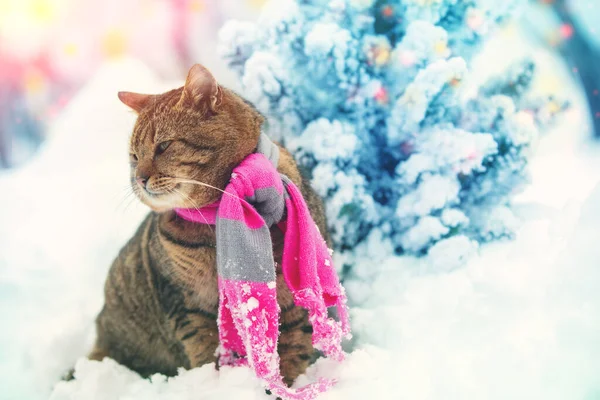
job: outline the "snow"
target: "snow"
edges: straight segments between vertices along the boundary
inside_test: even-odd
[[[247,307],[248,311],[251,311],[255,309],[259,306],[259,301],[254,297],[250,297],[247,302]]]
[[[401,198],[398,204],[397,212],[398,216],[403,217],[415,215],[426,215],[434,210],[443,208],[448,204],[457,203],[460,187],[455,177],[447,177],[436,175],[424,176],[421,183],[414,192],[412,192]]]
[[[297,383],[298,387],[322,377],[338,379],[338,385],[318,398],[325,400],[379,398],[384,399],[557,399],[594,399],[600,397],[600,298],[597,287],[600,280],[600,172],[600,147],[590,142],[582,96],[577,91],[573,110],[566,114],[562,126],[542,139],[532,165],[533,184],[520,196],[513,209],[522,221],[515,240],[482,245],[465,267],[453,268],[462,255],[453,250],[463,247],[476,251],[468,239],[457,236],[430,249],[437,254],[426,262],[413,257],[376,258],[390,243],[385,238],[373,236],[359,252],[364,261],[355,270],[368,277],[369,296],[355,301],[362,305],[351,309],[354,339],[347,347],[353,350],[342,364],[322,358]],[[107,270],[121,245],[129,238],[147,211],[132,198],[122,200],[128,183],[127,140],[134,118],[116,99],[117,90],[160,91],[176,85],[159,82],[144,66],[132,60],[106,65],[71,104],[53,128],[52,138],[34,162],[19,170],[0,175],[4,207],[0,207],[0,308],[4,328],[0,332],[0,374],[3,378],[1,399],[104,400],[201,399],[264,399],[264,390],[248,368],[223,368],[218,371],[210,364],[168,379],[157,375],[147,381],[109,359],[99,362],[83,359],[95,336],[93,321],[102,304],[102,289]],[[466,216],[443,215],[440,224],[460,224]],[[75,364],[75,381],[54,383]]]
[[[332,122],[324,118],[320,118],[310,123],[300,136],[291,139],[286,145],[291,152],[297,152],[304,147],[311,149],[314,148],[313,156],[319,161],[333,161],[337,159],[346,160],[353,158],[355,149],[358,145],[358,139],[354,133],[354,128],[337,120]],[[327,131],[329,134],[325,136],[320,134]],[[300,157],[302,157],[302,152],[300,151]]]
[[[226,398],[256,400],[265,398],[264,390],[248,368],[223,367],[217,372],[213,365],[208,365],[189,371],[182,370],[179,376],[167,381],[164,376],[156,375],[147,380],[142,379],[136,374],[110,359],[106,359],[98,363],[81,358],[76,365],[77,371],[76,380],[71,384],[62,383],[57,385],[49,400],[84,399],[90,398],[107,400],[118,399],[173,400],[190,400],[223,399],[226,392]]]

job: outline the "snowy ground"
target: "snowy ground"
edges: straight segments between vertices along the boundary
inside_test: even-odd
[[[434,273],[418,260],[400,257],[384,260],[389,269],[372,283],[373,293],[360,308],[352,309],[355,349],[341,365],[320,359],[308,372],[308,376],[337,376],[338,385],[320,398],[324,400],[377,398],[382,399],[500,399],[589,400],[600,399],[600,297],[597,290],[600,280],[600,147],[590,142],[580,94],[575,93],[575,105],[559,128],[541,141],[532,165],[533,185],[518,198],[515,206],[523,220],[517,240],[483,246],[479,255],[462,268],[450,273]],[[160,84],[141,64],[130,61],[106,65],[77,97],[53,127],[52,139],[37,159],[23,169],[0,175],[2,202],[0,209],[0,308],[2,323],[0,334],[0,399],[100,400],[203,399],[265,399],[264,392],[249,370],[226,368],[217,373],[211,365],[185,372],[168,381],[161,376],[146,381],[110,360],[95,363],[82,358],[94,339],[93,319],[101,306],[103,284],[107,269],[118,250],[134,230],[146,211],[134,198],[125,198],[128,173],[126,143],[134,118],[116,99],[116,90],[160,91],[174,85]],[[54,385],[62,373],[77,362],[76,381]]]

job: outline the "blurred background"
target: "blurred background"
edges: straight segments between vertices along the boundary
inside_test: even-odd
[[[140,59],[163,78],[181,78],[192,63],[201,62],[216,70],[220,79],[233,79],[215,52],[217,32],[227,18],[254,20],[265,0],[127,0],[0,0],[0,168],[12,168],[33,157],[38,147],[47,137],[47,127],[80,87],[104,62],[128,56]],[[600,13],[594,0],[534,0],[520,22],[539,42],[561,54],[585,89],[592,119],[600,120],[599,76],[596,72],[600,69],[599,36]],[[598,135],[600,130],[596,122],[595,131]]]
[[[103,63],[130,57],[141,60],[163,79],[183,79],[191,64],[201,62],[218,71],[221,80],[230,77],[223,61],[216,54],[217,32],[227,18],[254,19],[263,4],[263,0],[105,0],[0,0],[0,168],[13,168],[33,157],[38,147],[47,137],[47,128],[72,97]]]
[[[234,79],[216,53],[217,32],[227,18],[254,20],[265,0],[5,0],[0,0],[0,168],[13,168],[33,157],[38,147],[47,137],[47,127],[69,101],[74,93],[92,76],[102,63],[125,57],[134,57],[142,61],[164,79],[182,78],[191,64],[201,62],[216,70],[219,78],[230,82]],[[576,78],[584,88],[596,134],[600,134],[600,97],[598,90],[600,79],[597,72],[600,68],[599,5],[593,0],[533,0],[518,24],[528,31],[535,40],[561,54]]]

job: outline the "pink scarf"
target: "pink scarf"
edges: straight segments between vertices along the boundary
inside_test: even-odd
[[[175,209],[178,215],[191,222],[216,224],[218,281],[220,300],[218,321],[220,344],[218,352],[220,365],[249,365],[272,393],[284,399],[313,399],[333,385],[335,381],[322,378],[316,382],[298,389],[289,389],[281,378],[277,348],[279,317],[280,310],[276,299],[276,276],[269,228],[275,223],[284,233],[284,248],[281,268],[284,278],[292,294],[296,305],[306,309],[313,328],[312,345],[329,357],[342,361],[344,356],[341,346],[342,337],[351,337],[344,289],[340,284],[326,244],[310,214],[300,191],[287,177],[277,172],[278,148],[263,134],[260,139],[257,152],[248,156],[236,167],[220,201],[200,209]],[[339,322],[329,318],[327,307],[336,306]]]

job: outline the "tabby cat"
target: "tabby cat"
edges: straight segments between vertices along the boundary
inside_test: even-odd
[[[121,251],[111,267],[105,286],[105,304],[97,319],[97,340],[89,358],[97,360],[110,357],[144,376],[158,373],[173,376],[181,366],[187,369],[214,362],[218,339],[217,321],[218,297],[214,226],[189,222],[176,215],[173,208],[199,208],[218,200],[229,180],[233,168],[256,148],[264,118],[253,106],[235,93],[219,85],[209,71],[201,65],[195,65],[190,70],[184,86],[159,95],[149,95],[121,92],[118,98],[138,114],[130,142],[131,184],[138,198],[153,210]],[[281,371],[287,384],[291,384],[297,376],[304,372],[314,355],[311,340],[312,329],[305,310],[294,305],[292,297],[278,267],[277,276],[277,298],[281,308],[278,350],[281,358]],[[321,232],[328,240],[322,203],[300,174],[292,156],[282,148],[277,171],[286,175],[299,187]],[[284,236],[276,225],[271,229],[276,263],[280,263]]]

